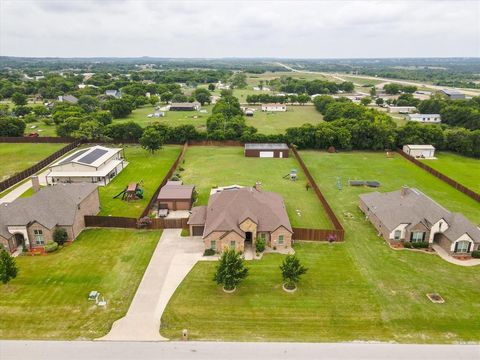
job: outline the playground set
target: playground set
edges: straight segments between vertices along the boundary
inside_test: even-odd
[[[112,198],[115,199],[121,196],[122,196],[122,200],[129,201],[140,199],[143,199],[144,195],[144,191],[141,185],[142,181],[139,183],[134,183],[136,182],[131,183],[123,190]]]

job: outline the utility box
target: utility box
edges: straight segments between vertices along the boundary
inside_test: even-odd
[[[185,328],[182,332],[182,339],[183,341],[187,341],[188,339],[188,330],[186,329]]]

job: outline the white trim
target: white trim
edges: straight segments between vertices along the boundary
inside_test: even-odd
[[[458,242],[463,241],[467,241],[471,244],[470,249],[470,251],[474,250],[474,246],[475,246],[473,239],[466,233],[462,235],[459,238],[453,242],[450,249],[451,252],[455,252],[455,247]]]

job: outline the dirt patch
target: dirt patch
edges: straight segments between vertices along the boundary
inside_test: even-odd
[[[435,293],[429,293],[431,294],[426,294],[427,297],[431,302],[439,304],[443,304],[445,301],[439,294]]]

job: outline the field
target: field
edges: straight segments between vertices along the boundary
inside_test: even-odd
[[[283,134],[288,127],[298,127],[306,123],[317,125],[323,121],[323,116],[316,110],[314,106],[309,105],[299,106],[291,106],[287,105],[287,112],[262,112],[260,106],[251,107],[257,109],[253,117],[246,117],[247,125],[253,126],[257,128],[259,133],[270,134]]]
[[[127,118],[113,120],[114,123],[133,121],[139,124],[143,127],[150,125],[154,122],[162,123],[170,126],[189,125],[193,125],[200,130],[206,130],[206,119],[210,116],[213,105],[206,105],[201,108],[208,111],[204,113],[197,111],[165,111],[165,116],[160,118],[148,118],[147,115],[152,113],[155,111],[155,107],[151,106],[144,106],[134,110],[132,112]]]
[[[138,217],[142,212],[148,203],[151,197],[158,187],[181,151],[181,146],[165,146],[153,155],[138,146],[131,146],[125,147],[125,157],[129,165],[105,187],[100,187],[100,196],[101,210],[100,215],[107,215],[131,217]],[[114,200],[113,197],[122,191],[130,182],[142,182],[142,186],[144,190],[144,198],[129,202],[123,201],[120,196]]]
[[[278,192],[283,196],[292,226],[296,227],[319,228],[332,228],[329,221],[313,191],[307,191],[305,187],[306,183],[306,178],[299,165],[293,157],[287,159],[247,158],[243,156],[243,147],[206,147],[194,146],[189,148],[186,154],[185,163],[181,166],[185,169],[181,174],[184,183],[195,185],[199,196],[197,205],[207,205],[210,191],[213,186],[226,186],[235,184],[247,186],[253,186],[256,181],[261,181],[263,190]],[[283,178],[293,168],[299,169],[298,180],[294,182]],[[300,217],[295,211],[300,209]]]
[[[0,176],[0,181],[2,181],[17,173],[22,171],[34,165],[38,162],[65,146],[67,144],[52,144],[30,143],[0,143],[0,161],[1,165]]]
[[[83,232],[73,244],[47,256],[22,256],[15,259],[20,270],[18,277],[6,285],[0,285],[0,339],[92,339],[105,335],[109,330],[113,322],[125,314],[128,308],[160,236],[159,231],[144,231],[93,229]],[[86,300],[91,290],[99,291],[109,303],[105,309],[95,306],[93,302]]]
[[[457,154],[445,152],[436,152],[437,160],[422,160],[425,164],[441,172],[447,176],[476,192],[480,194],[480,160],[462,156]]]
[[[301,155],[346,229],[346,242],[339,244],[296,243],[294,247],[298,256],[309,270],[300,283],[299,290],[292,295],[281,291],[281,278],[278,266],[282,259],[282,255],[266,255],[262,260],[249,262],[250,275],[234,294],[224,294],[212,280],[215,263],[199,263],[190,273],[172,298],[162,319],[161,334],[178,340],[181,329],[187,328],[192,339],[255,341],[381,341],[408,343],[452,343],[464,341],[480,342],[480,305],[478,301],[480,294],[480,268],[467,268],[447,263],[438,256],[405,250],[396,251],[389,248],[363,216],[358,207],[358,194],[372,190],[365,188],[350,188],[345,184],[348,179],[379,180],[382,184],[381,191],[395,190],[404,185],[416,186],[452,211],[461,211],[475,223],[480,222],[480,206],[474,201],[399,156],[388,160],[383,153],[358,152],[339,154],[305,151]],[[431,292],[439,292],[447,302],[441,305],[431,303],[425,295]],[[342,190],[336,188],[336,176],[342,179],[344,186]]]

